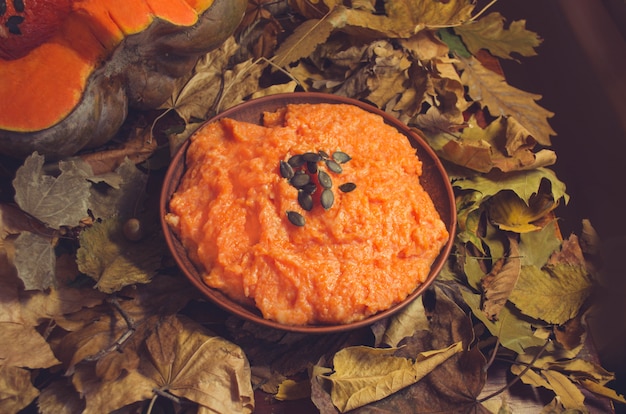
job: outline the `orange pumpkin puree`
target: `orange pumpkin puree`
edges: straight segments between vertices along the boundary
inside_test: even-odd
[[[350,323],[384,310],[401,301],[426,279],[433,262],[448,239],[449,235],[430,198],[420,184],[421,162],[405,136],[383,122],[381,117],[348,104],[293,104],[274,113],[265,113],[263,126],[226,119],[205,125],[192,136],[187,152],[187,169],[176,192],[170,200],[167,220],[178,235],[193,261],[205,271],[203,277],[206,283],[242,303],[255,305],[265,318],[292,325]],[[302,210],[297,200],[297,190],[279,173],[279,162],[297,154],[320,151],[330,154],[339,150],[353,158],[342,165],[342,173],[329,172],[320,161],[319,168],[328,171],[333,181],[334,204],[327,210],[319,204],[319,190],[314,193],[315,206],[309,211]],[[301,228],[287,219],[286,211],[298,211],[307,221]],[[356,183],[356,189],[345,194],[337,186],[347,182]]]

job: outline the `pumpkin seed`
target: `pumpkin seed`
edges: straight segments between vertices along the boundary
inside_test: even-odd
[[[283,178],[290,179],[294,176],[294,171],[291,165],[287,162],[281,160],[280,163],[280,173]]]
[[[288,220],[295,226],[301,227],[305,225],[305,219],[302,215],[297,212],[293,211],[288,211],[286,212]]]
[[[290,184],[294,187],[299,189],[310,182],[310,176],[303,171],[297,171],[294,175],[290,180]]]
[[[342,184],[338,187],[341,192],[347,193],[352,191],[356,188],[356,184],[351,182],[347,182],[343,184]]]
[[[324,189],[321,194],[320,201],[323,208],[327,210],[331,208],[334,202],[334,196],[333,192],[329,189]]]
[[[319,150],[318,153],[322,158],[323,159],[329,159],[330,157],[325,151],[321,150]]]
[[[338,163],[345,163],[351,160],[351,157],[347,154],[341,151],[337,151],[332,154],[333,161],[334,160]]]
[[[310,174],[316,174],[318,170],[318,167],[316,162],[308,161],[307,164],[307,169]]]
[[[325,160],[325,161],[327,168],[333,172],[337,173],[341,173],[343,171],[341,166],[336,161],[329,159],[330,160]]]
[[[320,170],[318,173],[318,179],[321,186],[326,189],[330,189],[332,186],[332,180],[328,173],[324,171]]]
[[[315,193],[317,189],[317,185],[313,182],[309,182],[300,188],[300,190],[308,194],[313,194]]]
[[[287,162],[290,165],[294,168],[297,168],[303,165],[306,161],[300,153],[289,158]]]
[[[309,211],[313,208],[313,199],[311,195],[301,190],[299,191],[298,192],[298,202],[299,204],[304,210]]]
[[[311,152],[307,152],[303,154],[302,153],[302,157],[305,161],[310,162],[316,163],[320,161],[321,161],[322,158],[320,154]]]

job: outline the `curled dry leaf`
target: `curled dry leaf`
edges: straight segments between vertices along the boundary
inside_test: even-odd
[[[519,254],[519,248],[516,239],[512,237],[508,237],[509,249],[506,258],[499,259],[493,267],[491,272],[482,279],[483,294],[484,296],[483,309],[487,316],[491,320],[496,320],[500,311],[504,306],[508,300],[510,293],[514,288],[518,279],[521,269],[521,260]]]

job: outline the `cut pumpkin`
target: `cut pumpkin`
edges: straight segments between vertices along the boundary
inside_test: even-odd
[[[164,101],[173,87],[175,80],[189,71],[199,56],[218,46],[233,32],[243,16],[247,0],[41,0],[23,5],[20,0],[9,0],[3,14],[0,6],[0,38],[8,39],[0,43],[0,153],[21,157],[36,151],[55,157],[70,155],[87,146],[106,142],[122,124],[129,106],[144,108],[156,107]],[[20,24],[9,24],[11,17],[21,17]]]

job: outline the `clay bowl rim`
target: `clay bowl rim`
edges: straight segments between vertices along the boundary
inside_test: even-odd
[[[305,103],[351,104],[381,116],[387,124],[393,126],[409,140],[422,161],[423,171],[420,181],[432,198],[450,235],[448,240],[433,263],[428,278],[401,302],[360,321],[337,325],[287,325],[263,318],[258,310],[237,303],[219,291],[205,285],[196,266],[189,259],[184,248],[165,220],[169,199],[176,189],[185,170],[185,155],[190,141],[186,140],[180,147],[172,158],[164,179],[160,197],[160,221],[167,245],[178,266],[192,284],[209,300],[223,309],[241,318],[263,326],[290,332],[317,334],[334,333],[362,328],[395,314],[421,295],[434,281],[443,268],[452,248],[456,230],[456,209],[454,193],[443,164],[428,144],[417,134],[399,120],[370,104],[354,99],[325,93],[311,92],[294,92],[270,95],[249,100],[225,111],[206,121],[210,123],[226,117],[259,123],[264,112],[272,111],[288,104]]]

